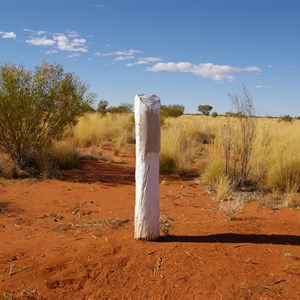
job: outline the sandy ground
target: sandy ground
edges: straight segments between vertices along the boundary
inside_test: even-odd
[[[125,165],[83,160],[79,170],[65,171],[62,180],[37,181],[29,180],[2,180],[0,184],[0,299],[300,299],[300,209],[275,209],[260,208],[256,202],[246,203],[243,211],[236,221],[228,221],[219,211],[216,203],[204,187],[191,180],[183,181],[170,177],[163,177],[160,185],[161,197],[160,202],[161,214],[166,222],[159,240],[155,242],[137,241],[133,240],[133,222],[135,189],[134,176],[134,160],[127,157],[129,163]]]

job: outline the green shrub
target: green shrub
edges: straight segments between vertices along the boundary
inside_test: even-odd
[[[45,62],[40,67],[36,67],[34,71],[26,70],[23,65],[18,66],[11,64],[5,64],[0,67],[0,147],[3,152],[8,154],[17,167],[31,175],[40,176],[48,164],[49,156],[49,151],[52,141],[61,137],[66,126],[70,124],[75,125],[78,116],[89,108],[94,95],[87,94],[88,89],[86,85],[80,81],[78,77],[71,73],[65,73],[62,66],[56,64],[52,65]]]
[[[108,112],[114,114],[127,113],[131,113],[133,110],[133,105],[129,103],[122,103],[121,105],[117,106],[113,106],[105,110]]]
[[[185,109],[184,106],[180,105],[161,105],[161,111],[160,109],[161,118],[163,119],[167,117],[178,117],[182,115],[183,115]]]

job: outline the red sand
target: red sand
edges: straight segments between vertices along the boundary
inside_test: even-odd
[[[216,202],[210,199],[204,188],[193,180],[183,181],[173,178],[165,178],[161,184],[161,215],[167,215],[173,227],[167,236],[163,236],[157,242],[134,241],[133,234],[134,195],[135,191],[133,159],[128,159],[129,164],[122,165],[100,162],[83,161],[80,170],[65,171],[63,180],[36,181],[30,180],[20,180],[0,181],[0,233],[1,239],[0,262],[0,299],[8,299],[8,290],[18,299],[300,299],[300,210],[287,208],[276,210],[259,208],[257,203],[246,203],[238,221],[228,221],[218,211]],[[33,288],[41,296],[19,296],[21,290],[29,292]],[[132,220],[122,226],[120,219]],[[103,220],[110,219],[112,223],[104,224]]]

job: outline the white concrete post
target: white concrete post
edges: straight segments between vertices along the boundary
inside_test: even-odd
[[[135,115],[136,137],[136,171],[135,175],[136,179],[135,221],[134,228],[135,228],[134,237],[136,239],[154,240],[159,237],[159,163],[160,141],[160,98],[154,95],[150,95],[140,94],[135,97]]]

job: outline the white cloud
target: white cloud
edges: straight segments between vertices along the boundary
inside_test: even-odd
[[[13,32],[1,32],[2,38],[7,39],[14,39],[16,38],[16,34]]]
[[[51,46],[55,45],[56,42],[54,40],[50,39],[49,39],[45,36],[43,37],[37,37],[26,40],[26,44],[27,43],[34,46]]]
[[[53,37],[54,41],[56,41],[56,46],[59,50],[63,51],[78,52],[88,52],[86,45],[86,40],[84,39],[79,39],[77,38],[69,40],[69,38],[63,34],[61,34]]]
[[[72,44],[74,47],[79,46],[84,46],[86,44],[86,40],[83,38],[75,38],[74,40],[73,38]]]
[[[264,88],[268,89],[271,88],[271,85],[256,85],[256,88],[260,89],[264,89]]]
[[[67,30],[66,33],[52,33],[45,31],[40,30],[40,31],[29,29],[24,28],[23,30],[31,35],[25,42],[33,46],[40,46],[51,47],[45,54],[57,53],[58,51],[79,52],[83,53],[88,52],[87,42],[86,39],[80,37],[75,31]]]
[[[173,62],[163,63],[165,62],[159,62],[150,67],[147,68],[148,71],[155,72],[159,72],[163,71],[170,72],[182,72],[191,73],[195,75],[200,77],[207,78],[222,82],[224,80],[233,80],[234,78],[233,74],[241,72],[261,72],[260,68],[256,66],[242,67],[235,67],[227,65],[216,65],[211,63],[199,64],[194,64],[187,62],[181,62],[177,63]]]
[[[156,57],[143,57],[145,58],[141,58],[137,61],[132,63],[128,63],[127,66],[130,67],[137,65],[145,65],[151,63],[159,62],[163,59]]]
[[[273,65],[272,64],[268,64],[267,67],[269,68],[273,68]]]

